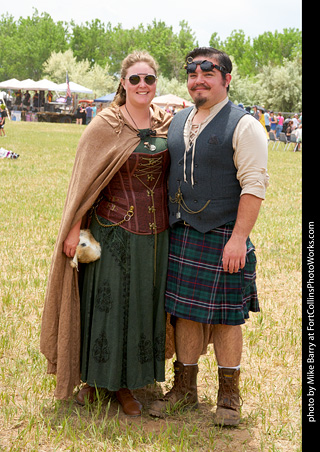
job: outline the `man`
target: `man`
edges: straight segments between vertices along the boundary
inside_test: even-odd
[[[90,104],[86,107],[85,111],[86,109],[86,125],[87,125],[91,122],[93,115],[93,110]]]
[[[293,130],[294,130],[298,128],[300,122],[299,121],[299,115],[297,114],[296,113],[292,119],[293,123],[292,131]]]
[[[195,407],[198,403],[197,388],[198,359],[206,348],[209,335],[213,342],[218,365],[219,383],[218,399],[214,422],[220,425],[237,425],[240,421],[240,406],[239,381],[242,340],[241,326],[249,316],[249,311],[259,311],[255,282],[255,259],[254,248],[249,238],[249,234],[255,224],[268,182],[267,168],[267,140],[263,126],[244,110],[236,106],[228,100],[228,91],[231,78],[232,63],[226,54],[210,47],[195,49],[186,56],[187,86],[196,106],[181,111],[174,118],[169,129],[168,140],[171,162],[169,181],[169,202],[171,231],[169,261],[166,296],[166,311],[170,314],[175,327],[175,343],[177,360],[174,364],[175,375],[173,387],[163,398],[152,403],[149,411],[152,416],[164,417],[167,409],[177,403],[181,406]]]

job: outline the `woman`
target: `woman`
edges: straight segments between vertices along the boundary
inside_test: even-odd
[[[273,133],[275,137],[276,135],[277,119],[275,116],[273,111],[270,111],[270,129]]]
[[[165,319],[163,297],[165,287],[168,239],[167,235],[168,217],[166,202],[166,171],[169,163],[165,137],[172,117],[151,102],[155,94],[157,67],[152,57],[144,52],[134,52],[123,61],[120,84],[114,103],[95,117],[81,137],[78,148],[50,274],[41,334],[41,350],[48,359],[48,372],[57,374],[55,397],[64,399],[72,395],[73,387],[80,383],[80,377],[86,384],[77,395],[77,402],[93,401],[96,387],[114,391],[126,414],[134,416],[141,414],[141,405],[130,391],[164,379]],[[83,266],[79,275],[66,262],[74,256],[79,239],[80,228],[88,224],[91,217],[90,229],[102,249],[100,260]],[[81,297],[81,313],[78,303]]]
[[[294,128],[293,127],[293,120],[290,119],[290,120],[286,129],[285,133],[287,141],[290,141],[290,137],[292,132],[293,132]]]
[[[76,120],[76,124],[77,124],[81,125],[82,123],[82,108],[80,104],[79,104],[76,110],[76,116],[75,114]]]
[[[283,130],[284,118],[281,112],[279,112],[277,118],[276,136],[277,140],[278,138],[279,140],[280,134],[282,131]]]

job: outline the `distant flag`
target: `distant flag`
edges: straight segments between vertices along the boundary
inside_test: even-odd
[[[66,95],[67,99],[69,96],[71,99],[71,91],[69,83],[68,72],[66,72],[66,77],[67,91]]]

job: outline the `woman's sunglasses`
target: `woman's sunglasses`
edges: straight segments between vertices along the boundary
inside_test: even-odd
[[[196,68],[198,64],[203,72],[209,72],[213,70],[214,68],[220,71],[220,72],[227,73],[227,71],[222,67],[215,64],[210,61],[206,60],[200,61],[188,61],[187,59],[187,63],[185,66],[186,71],[187,69],[187,74],[196,72]]]
[[[155,75],[151,74],[148,74],[143,77],[146,84],[150,86],[154,84],[156,82],[157,78]],[[134,74],[127,78],[132,85],[137,85],[140,83],[141,79],[140,75],[136,74]]]

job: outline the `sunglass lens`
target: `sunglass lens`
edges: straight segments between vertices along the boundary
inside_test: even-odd
[[[203,61],[200,65],[201,70],[205,72],[212,71],[214,66],[214,64],[210,61]]]
[[[144,78],[146,84],[150,85],[149,86],[155,83],[156,79],[157,78],[153,75],[152,74],[145,76],[145,80]]]
[[[138,75],[131,75],[129,78],[129,82],[133,85],[137,85],[140,81],[140,76]]]
[[[214,65],[212,62],[205,60],[203,61],[195,61],[191,63],[187,63],[186,69],[187,67],[187,73],[192,73],[196,71],[197,64],[198,65],[200,65],[201,70],[205,72],[213,71]]]
[[[196,71],[196,65],[197,67],[196,63],[191,63],[187,64],[187,73],[192,73]]]

